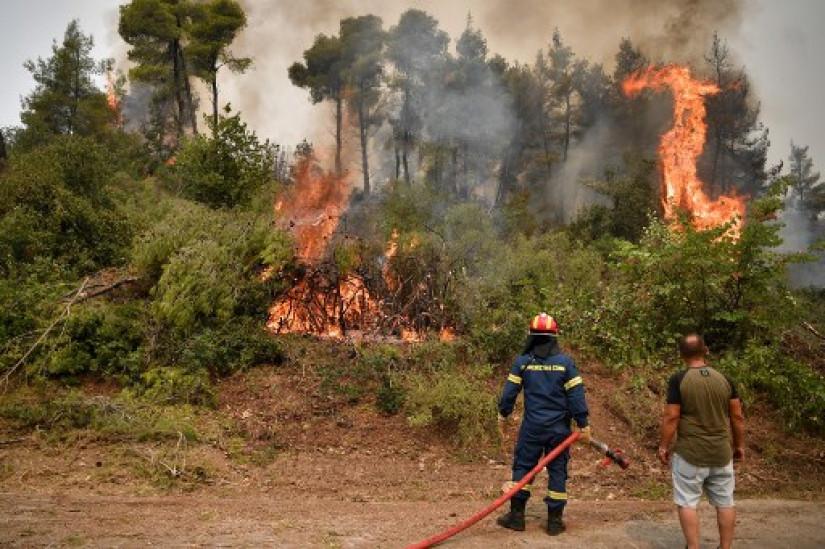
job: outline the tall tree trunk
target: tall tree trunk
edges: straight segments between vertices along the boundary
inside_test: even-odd
[[[402,160],[405,183],[409,186],[411,181],[409,172],[408,155],[408,141],[409,140],[405,139],[402,145]]]
[[[364,90],[359,91],[358,106],[359,130],[360,135],[361,153],[364,195],[370,195],[370,190],[369,171],[367,149],[367,114],[363,98]]]
[[[563,156],[563,160],[566,161],[568,157],[568,152],[570,140],[571,124],[571,115],[570,98],[570,94],[568,93],[565,98],[565,132],[564,141]]]
[[[340,178],[343,175],[342,170],[342,162],[341,158],[342,148],[342,105],[343,101],[340,91],[335,95],[336,111],[336,127],[335,138],[336,142],[335,159],[335,168],[336,176]]]
[[[401,164],[399,148],[397,142],[394,144],[395,166],[395,179],[396,181],[400,178],[400,174]]]
[[[410,113],[411,109],[410,102],[410,95],[409,84],[405,82],[404,91],[404,109],[402,137],[402,158],[405,182],[408,186],[410,183],[410,179],[408,161],[408,152],[410,143],[412,139],[410,127]]]
[[[197,113],[194,106],[194,102],[188,73],[186,66],[185,58],[182,47],[179,49],[181,60],[181,71],[188,108],[190,123],[193,133],[197,135],[198,133],[197,118]]]
[[[6,145],[4,135],[2,130],[0,130],[0,171],[4,167],[7,156]]]
[[[212,74],[211,82],[212,92],[212,111],[213,132],[217,132],[218,118],[218,97],[217,74],[217,69],[216,67]]]
[[[179,50],[180,46],[178,39],[171,42],[171,55],[173,62],[173,82],[175,98],[177,106],[178,114],[176,118],[176,127],[178,142],[183,137],[183,127],[185,116],[185,105],[181,85],[181,71]]]
[[[76,130],[76,125],[75,123],[79,106],[80,90],[80,52],[78,48],[75,52],[75,60],[74,75],[72,104],[69,121],[68,133],[71,134]]]

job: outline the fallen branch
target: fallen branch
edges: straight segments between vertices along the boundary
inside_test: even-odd
[[[806,321],[801,321],[801,325],[814,335],[819,338],[825,340],[825,336],[824,336],[816,330],[816,329],[813,325]]]
[[[98,289],[91,290],[87,293],[85,293],[79,298],[78,302],[82,302],[112,291],[123,285],[137,282],[140,278],[132,276],[125,277],[105,286]]]
[[[25,441],[29,437],[20,437],[20,438],[4,440],[0,440],[0,446],[12,444]]]
[[[48,335],[60,321],[67,319],[70,314],[72,306],[81,295],[89,280],[89,277],[85,278],[72,299],[67,304],[63,311],[46,329],[28,350],[4,375],[0,382],[6,387],[11,376],[28,358],[37,347],[45,340]]]

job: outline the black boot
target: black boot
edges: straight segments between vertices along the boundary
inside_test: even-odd
[[[564,532],[566,528],[562,520],[563,509],[559,509],[557,510],[548,510],[547,533],[552,536],[556,536]]]
[[[511,500],[511,508],[509,512],[501,516],[497,519],[497,523],[502,527],[518,531],[525,531],[525,502],[521,501]]]

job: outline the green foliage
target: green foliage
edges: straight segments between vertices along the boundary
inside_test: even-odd
[[[251,58],[237,58],[228,50],[237,35],[246,25],[246,16],[240,4],[234,0],[210,0],[193,5],[192,23],[188,30],[191,39],[188,45],[188,52],[192,60],[195,74],[207,82],[212,87],[213,125],[218,125],[218,94],[217,77],[219,69],[224,66],[234,72],[242,73],[250,66]]]
[[[614,278],[598,308],[593,313],[592,346],[619,363],[632,362],[670,352],[678,335],[697,330],[704,333],[710,345],[715,349],[738,348],[753,337],[779,336],[779,327],[793,318],[795,305],[784,278],[786,259],[770,249],[778,243],[778,227],[751,218],[737,240],[726,235],[727,227],[704,231],[694,230],[687,222],[677,231],[655,220],[645,231],[639,245],[627,243],[617,245],[613,252],[611,269]],[[760,211],[757,203],[753,212]]]
[[[114,122],[115,114],[108,108],[106,94],[95,86],[94,78],[104,71],[107,62],[97,62],[91,56],[93,45],[92,36],[82,34],[77,19],[68,24],[61,44],[53,42],[51,58],[25,62],[25,68],[31,73],[36,85],[34,91],[22,101],[24,109],[20,117],[26,129],[16,138],[16,146],[29,149],[55,135],[98,136],[109,132]]]
[[[213,130],[213,137],[196,136],[186,140],[177,155],[175,164],[168,169],[168,182],[171,187],[186,197],[214,207],[230,207],[248,202],[252,195],[272,179],[275,159],[274,148],[266,141],[262,143],[240,118],[240,113],[230,116],[221,117]]]
[[[602,273],[604,269],[603,261],[597,253],[573,241],[565,233],[557,232],[531,238],[518,238],[508,246],[498,247],[498,253],[487,269],[467,281],[459,299],[462,306],[463,319],[475,344],[486,351],[491,360],[498,361],[512,357],[522,343],[529,320],[537,312],[545,310],[559,318],[563,337],[579,343],[583,338],[583,330],[587,329],[588,320],[585,315],[596,306],[601,290]]]
[[[276,338],[265,332],[259,320],[245,317],[237,317],[217,327],[206,329],[183,342],[175,342],[175,348],[169,351],[180,356],[176,362],[191,371],[205,371],[220,376],[227,375],[254,365],[265,364],[278,364],[284,359],[280,344]]]
[[[138,266],[150,273],[160,273],[153,291],[155,313],[161,323],[183,334],[190,333],[195,329],[226,321],[234,315],[261,315],[268,302],[266,298],[271,292],[273,282],[262,280],[261,271],[265,267],[280,268],[290,255],[287,240],[263,219],[237,212],[213,212],[201,207],[188,207],[182,216],[167,220],[172,225],[170,233],[163,232],[165,223],[156,226],[138,243],[135,254]],[[265,263],[265,259],[281,261],[278,263]]]
[[[657,210],[658,193],[654,185],[655,163],[625,156],[626,174],[618,174],[610,170],[606,172],[604,181],[593,182],[588,185],[611,199],[612,207],[594,206],[582,213],[570,227],[571,233],[588,241],[596,240],[606,235],[634,242],[639,241],[652,213]]]
[[[131,237],[130,228],[108,192],[108,184],[111,173],[105,147],[89,138],[67,136],[53,139],[48,145],[13,157],[9,166],[0,176],[0,275],[11,276],[25,266],[50,259],[80,273],[122,262],[123,252]]]
[[[89,374],[126,383],[138,377],[146,361],[143,347],[145,335],[146,313],[140,305],[132,303],[123,305],[81,307],[79,311],[68,318],[59,335],[47,343],[53,351],[44,355],[43,362],[34,364],[35,369],[42,368],[48,376],[69,378]]]
[[[59,439],[67,436],[73,430],[89,430],[106,439],[143,441],[152,440],[177,439],[181,434],[190,440],[197,440],[198,433],[193,421],[191,408],[159,406],[135,400],[126,395],[113,398],[101,396],[88,397],[79,390],[57,391],[50,390],[48,395],[42,392],[18,391],[13,396],[5,397],[0,404],[0,417],[10,421],[18,429],[40,429]]]
[[[174,404],[178,403],[208,405],[214,405],[217,400],[208,373],[204,370],[186,370],[175,367],[158,367],[146,371],[142,376],[142,384],[139,392],[142,397],[149,401],[161,404]]]
[[[409,374],[406,378],[407,396],[405,406],[410,424],[415,427],[439,427],[452,434],[456,442],[462,446],[483,445],[494,441],[496,436],[496,396],[485,383],[492,371],[486,367],[479,367],[470,371],[442,369],[426,373],[417,372]]]

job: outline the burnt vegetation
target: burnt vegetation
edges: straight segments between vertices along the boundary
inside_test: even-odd
[[[696,230],[687,211],[677,221],[663,219],[657,146],[672,117],[671,96],[646,91],[628,98],[620,84],[650,63],[629,38],[622,41],[609,69],[576,54],[557,29],[532,63],[513,62],[493,53],[471,17],[454,44],[431,15],[411,9],[389,26],[373,14],[343,19],[337,34],[318,36],[289,70],[288,79],[309,92],[308,101],[331,103],[335,130],[328,165],[323,145],[304,142],[293,151],[258,137],[218,94],[218,71],[240,75],[255,61],[232,54],[232,42],[248,21],[235,0],[184,1],[132,0],[120,9],[119,29],[134,64],[127,77],[114,75],[108,91],[96,88],[94,76],[112,70],[112,62],[91,59],[92,40],[73,21],[48,58],[26,63],[37,85],[23,101],[20,127],[3,129],[0,138],[0,384],[27,397],[0,406],[0,415],[18,428],[104,425],[112,410],[87,402],[72,386],[103,380],[116,386],[114,405],[143,410],[146,405],[215,405],[215,380],[255,366],[282,364],[300,339],[282,332],[356,338],[351,370],[330,369],[330,385],[389,414],[404,413],[415,427],[440,426],[461,446],[495,441],[494,379],[519,348],[529,316],[546,309],[560,319],[564,341],[583,360],[603,363],[620,375],[632,369],[637,390],[660,389],[676,362],[675,340],[687,330],[704,332],[719,367],[740,380],[747,401],[769,402],[792,428],[825,434],[825,382],[822,369],[825,300],[821,290],[791,287],[786,269],[804,255],[779,253],[780,213],[787,203],[801,209],[808,226],[821,228],[825,191],[806,148],[793,145],[788,168],[766,166],[767,136],[746,72],[734,63],[722,37],[716,37],[692,71],[721,90],[707,100],[707,141],[696,168],[710,198],[734,192],[747,199],[747,216],[736,235],[730,225]],[[46,400],[55,390],[64,395],[51,405],[24,406],[33,392]],[[199,107],[196,78],[209,89],[209,108]],[[55,420],[63,405],[80,418]]]

